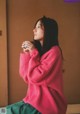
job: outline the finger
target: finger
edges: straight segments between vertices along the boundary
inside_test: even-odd
[[[24,41],[25,44],[29,44],[31,42],[29,41]]]
[[[23,49],[24,52],[29,51],[28,49]]]
[[[29,48],[33,46],[33,45],[34,44],[29,41],[24,41],[22,44],[21,48],[25,48],[23,49]]]
[[[25,43],[24,44],[23,42],[22,47],[29,46],[31,44],[27,42]]]
[[[25,41],[21,44],[23,45],[29,42],[27,41]]]
[[[22,47],[26,47],[26,46],[30,45],[28,42],[26,43],[22,43]]]

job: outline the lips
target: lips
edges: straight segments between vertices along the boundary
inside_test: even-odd
[[[37,34],[34,34],[35,37]]]

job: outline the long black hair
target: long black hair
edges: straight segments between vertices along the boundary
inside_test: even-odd
[[[43,45],[42,47],[39,40],[34,40],[33,38],[33,42],[35,46],[38,50],[41,56],[48,51],[51,47],[56,45],[59,46],[58,37],[58,26],[57,22],[53,19],[43,16],[43,17],[37,20],[34,27],[34,29],[38,21],[41,21],[42,25],[43,23],[44,29],[44,34]]]

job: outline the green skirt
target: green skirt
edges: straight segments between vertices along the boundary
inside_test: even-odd
[[[22,102],[24,101],[19,101],[21,102],[18,102],[14,104],[9,105],[6,107],[7,111],[7,113],[5,114],[42,114],[32,106],[30,104],[26,103]]]

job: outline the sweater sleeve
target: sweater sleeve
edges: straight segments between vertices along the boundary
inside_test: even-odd
[[[22,77],[25,82],[28,82],[27,74],[29,59],[30,61],[30,55],[27,51],[26,53],[20,53],[20,59],[19,72],[20,76]]]
[[[53,68],[54,68],[56,62],[59,57],[59,50],[56,51],[55,48],[51,50],[46,56],[43,60],[40,60],[39,51],[38,53],[37,49],[34,49],[30,54],[31,58],[29,62],[28,71],[27,75],[28,73],[28,79],[33,83],[40,83],[44,82],[44,80],[48,77],[50,72],[52,69]]]

